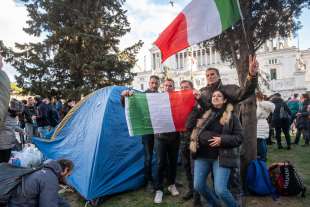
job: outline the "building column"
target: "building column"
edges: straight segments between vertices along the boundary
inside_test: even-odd
[[[209,53],[210,59],[210,64],[214,63],[212,61],[212,47],[210,45],[209,50],[210,55]]]

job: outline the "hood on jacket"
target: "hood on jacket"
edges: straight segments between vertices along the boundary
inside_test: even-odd
[[[55,173],[57,177],[58,177],[62,176],[60,175],[63,170],[59,163],[57,161],[53,160],[51,160],[47,161],[46,163],[44,163],[43,167],[45,167],[50,169]]]

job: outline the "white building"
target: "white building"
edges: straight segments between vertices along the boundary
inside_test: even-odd
[[[132,84],[135,89],[146,90],[149,76],[153,74],[163,77],[165,75],[175,80],[176,86],[179,86],[180,80],[192,80],[196,89],[206,86],[205,70],[210,67],[214,67],[219,69],[221,74],[221,78],[224,84],[238,84],[238,79],[236,71],[229,62],[222,62],[219,54],[211,46],[206,48],[201,45],[195,45],[172,56],[163,63],[165,64],[161,64],[161,57],[159,49],[153,46],[150,50],[150,62],[151,68],[148,70],[144,69],[147,67],[140,67]],[[263,45],[261,49],[257,53],[257,58],[260,64],[261,73],[266,76],[269,87],[265,89],[268,94],[279,92],[286,98],[290,96],[294,93],[302,93],[310,90],[310,49],[306,50],[300,51],[295,47],[290,45],[288,40],[284,40],[279,38],[274,40],[270,41]]]

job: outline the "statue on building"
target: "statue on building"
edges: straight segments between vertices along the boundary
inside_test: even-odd
[[[301,54],[299,53],[297,53],[296,57],[296,61],[295,65],[297,73],[298,72],[305,72],[306,70],[306,64],[305,64]]]

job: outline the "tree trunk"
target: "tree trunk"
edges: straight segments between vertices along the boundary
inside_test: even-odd
[[[241,179],[244,191],[246,190],[245,186],[245,182],[246,170],[248,165],[250,161],[256,159],[257,153],[257,139],[256,135],[257,131],[256,105],[256,99],[254,93],[253,95],[241,103],[240,110],[240,117],[242,125],[244,129],[244,138],[243,143],[241,147]],[[240,57],[238,65],[237,63],[237,68],[240,87],[243,87],[247,77],[248,71],[248,56],[249,54],[247,48],[243,48],[240,53]]]

